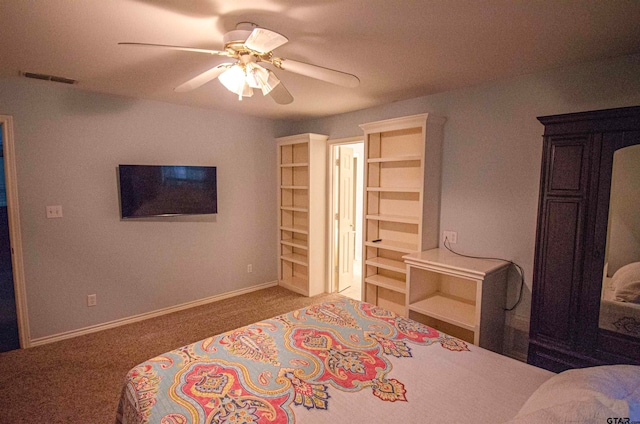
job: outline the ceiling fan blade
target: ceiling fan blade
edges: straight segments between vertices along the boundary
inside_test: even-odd
[[[188,47],[168,45],[156,44],[143,43],[129,42],[121,42],[117,45],[125,45],[139,47],[155,47],[174,50],[183,51],[202,53],[225,56],[230,56],[228,52],[222,51],[203,49]]]
[[[361,81],[354,75],[331,69],[287,59],[275,59],[274,64],[281,69],[299,74],[349,88],[354,88],[358,86]]]
[[[267,53],[288,42],[288,39],[283,35],[273,31],[262,28],[254,28],[244,44],[249,49],[262,53]]]
[[[284,105],[289,104],[293,102],[293,96],[289,92],[284,86],[280,80],[280,83],[275,86],[269,93],[269,94],[273,99],[276,103]]]
[[[186,92],[195,89],[216,78],[221,74],[226,71],[229,67],[233,65],[232,63],[223,63],[200,74],[186,82],[175,88],[174,91],[179,92]]]

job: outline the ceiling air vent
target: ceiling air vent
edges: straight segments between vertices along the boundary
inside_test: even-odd
[[[37,79],[56,82],[68,84],[76,84],[77,80],[72,79],[68,78],[50,75],[44,74],[35,73],[27,72],[20,72],[24,77]]]

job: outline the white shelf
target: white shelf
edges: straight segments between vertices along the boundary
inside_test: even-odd
[[[281,225],[280,230],[293,232],[301,234],[307,234],[309,233],[307,228],[295,227],[288,227],[282,226]]]
[[[281,189],[300,190],[308,190],[309,187],[307,186],[288,185],[281,185],[280,187]]]
[[[440,293],[436,293],[428,297],[415,303],[409,305],[409,310],[417,312],[460,327],[471,331],[475,331],[476,309],[472,303]]]
[[[280,241],[281,244],[292,247],[300,249],[308,250],[308,246],[306,244],[298,243],[283,239],[283,240]]]
[[[304,167],[309,165],[308,162],[301,162],[299,163],[288,163],[280,164],[281,169],[282,168],[297,167]]]
[[[381,275],[376,274],[365,278],[365,283],[367,283],[401,293],[406,293],[406,283],[404,280],[400,280]]]
[[[369,192],[387,192],[408,193],[419,193],[423,190],[418,187],[374,187],[370,186],[365,189]]]
[[[365,216],[367,220],[375,220],[382,221],[403,223],[412,224],[420,224],[420,218],[418,217],[397,215],[375,214],[369,214]]]
[[[391,250],[403,253],[413,253],[417,251],[417,245],[414,243],[403,242],[383,239],[378,242],[369,241],[365,241],[365,246],[369,247],[373,247],[383,249]]]
[[[422,157],[418,155],[408,155],[404,156],[381,157],[371,158],[367,159],[367,163],[374,163],[393,162],[416,161],[422,160]]]
[[[404,262],[380,257],[373,257],[365,261],[366,265],[374,266],[380,268],[392,271],[405,274],[406,272],[406,268]]]
[[[280,285],[290,290],[294,291],[303,295],[308,296],[308,281],[306,278],[296,277],[288,277],[280,280],[279,283]]]
[[[507,261],[496,259],[483,259],[468,257],[457,255],[445,249],[432,249],[427,251],[411,253],[402,257],[407,264],[436,272],[441,272],[458,276],[470,279],[482,280],[487,275],[504,268],[508,265]]]
[[[308,209],[306,208],[299,207],[285,206],[281,206],[280,209],[284,211],[303,212],[308,212]]]
[[[308,266],[308,259],[306,255],[296,254],[287,254],[279,256],[281,259],[290,262],[305,266]]]

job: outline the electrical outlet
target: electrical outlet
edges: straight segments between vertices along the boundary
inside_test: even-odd
[[[95,294],[91,294],[87,296],[87,306],[89,307],[98,305],[97,304],[97,295]]]
[[[443,231],[443,235],[442,239],[444,244],[446,238],[447,243],[452,244],[456,244],[457,242],[457,232],[453,231]]]
[[[247,273],[252,273],[252,264],[248,264],[247,267]]]
[[[60,205],[55,205],[53,206],[46,206],[46,217],[49,218],[62,218],[62,206]]]

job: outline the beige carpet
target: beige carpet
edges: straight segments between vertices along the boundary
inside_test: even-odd
[[[335,293],[308,298],[278,287],[274,287],[211,304],[120,327],[33,348],[12,351],[0,354],[0,423],[77,423],[88,424],[113,423],[120,393],[126,372],[137,364],[172,349],[227,331],[322,301],[343,298]]]

